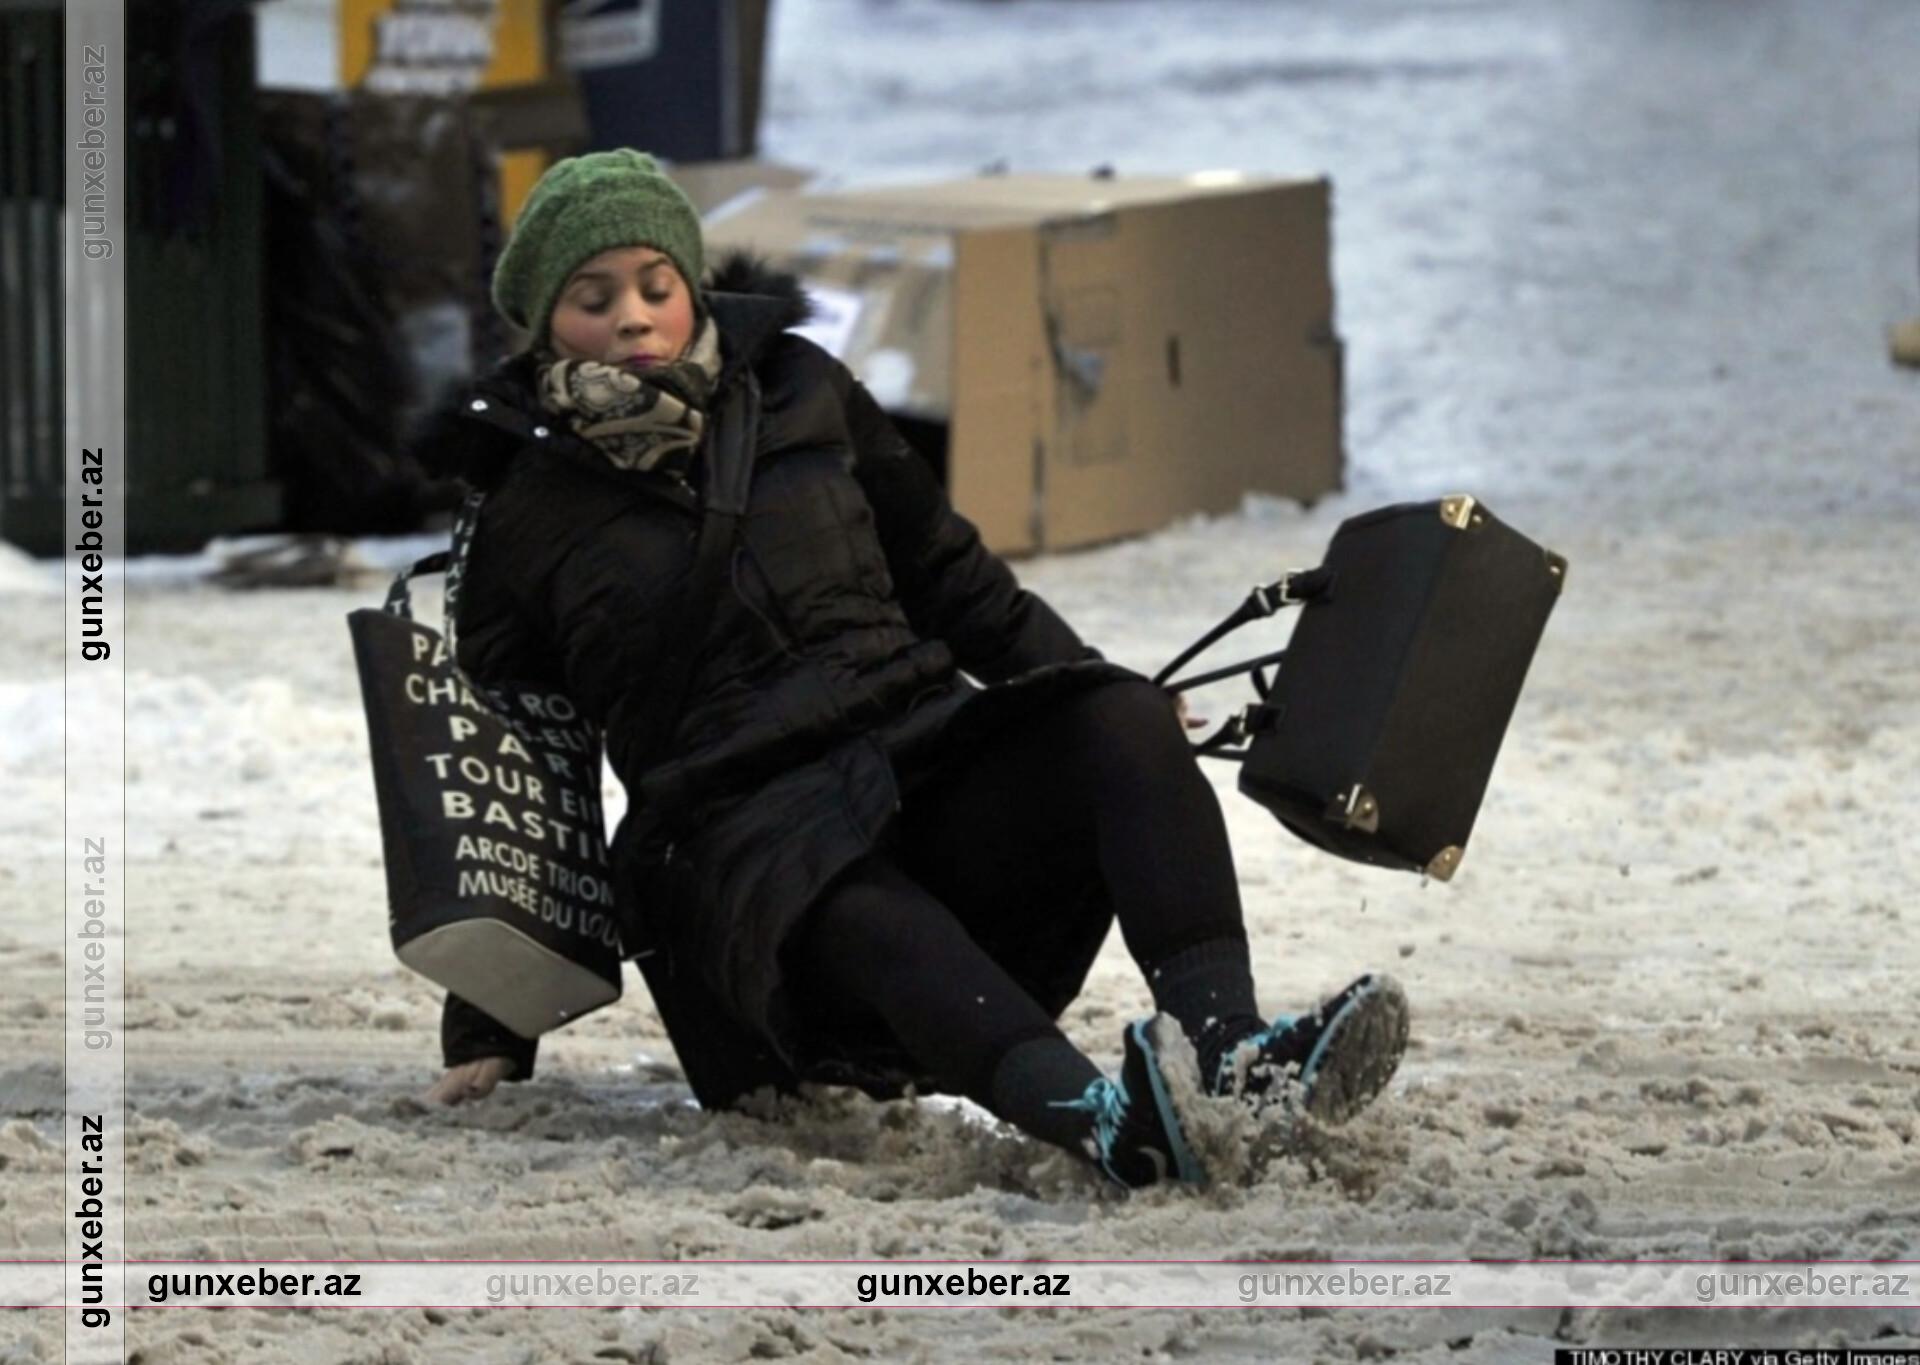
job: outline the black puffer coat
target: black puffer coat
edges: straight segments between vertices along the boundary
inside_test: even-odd
[[[758,385],[759,409],[745,517],[693,667],[687,705],[675,724],[649,714],[676,596],[685,589],[700,521],[699,491],[660,474],[616,470],[594,447],[559,432],[533,401],[531,358],[515,357],[433,422],[418,450],[431,467],[488,489],[460,602],[459,662],[480,680],[542,680],[562,687],[606,729],[610,761],[632,804],[612,847],[628,934],[697,1096],[718,1105],[759,1084],[790,1085],[795,1078],[851,1080],[883,1093],[912,1076],[888,1038],[813,1037],[783,992],[780,953],[797,921],[832,878],[876,845],[912,783],[954,758],[987,729],[1066,691],[1137,676],[1100,660],[1044,602],[1026,591],[951,508],[931,472],[845,367],[814,343],[786,331],[807,309],[796,282],[735,257],[704,291],[723,338],[718,409],[734,386]],[[1090,898],[1085,931],[1060,961],[1005,964],[1056,1014],[1077,991],[1110,918],[1100,897]],[[486,1055],[511,1055],[530,1074],[534,1045],[454,998],[442,1031],[448,1065]]]

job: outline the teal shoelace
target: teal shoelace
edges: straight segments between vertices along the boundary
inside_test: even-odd
[[[1051,1102],[1049,1107],[1070,1109],[1088,1113],[1092,1117],[1095,1141],[1102,1165],[1113,1175],[1109,1163],[1129,1098],[1123,1084],[1103,1076],[1090,1081],[1080,1097],[1072,1100]]]

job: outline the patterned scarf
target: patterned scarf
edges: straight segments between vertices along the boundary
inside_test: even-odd
[[[546,350],[539,357],[538,394],[542,407],[566,421],[575,433],[595,445],[615,467],[684,475],[698,447],[720,367],[719,333],[711,315],[702,319],[692,344],[679,360],[642,371],[590,361],[561,360]]]

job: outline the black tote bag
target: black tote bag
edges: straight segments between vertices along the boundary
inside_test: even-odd
[[[367,718],[387,875],[391,940],[399,960],[525,1037],[534,1037],[620,998],[623,956],[600,795],[602,736],[565,695],[545,686],[480,688],[456,668],[452,635],[461,576],[482,499],[475,493],[460,507],[451,554],[430,555],[396,577],[383,610],[361,609],[348,614]],[[412,619],[410,579],[446,569],[446,636]]]

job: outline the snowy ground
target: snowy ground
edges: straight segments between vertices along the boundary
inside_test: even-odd
[[[129,604],[131,1243],[137,1256],[311,1257],[1920,1256],[1920,1047],[1913,827],[1920,818],[1920,651],[1910,574],[1920,559],[1920,379],[1885,364],[1882,327],[1914,311],[1920,11],[1906,0],[1618,0],[968,4],[935,0],[779,0],[766,150],[778,158],[860,176],[1093,166],[1152,173],[1228,165],[1334,177],[1340,325],[1349,343],[1351,492],[1308,511],[1272,503],[1130,544],[1024,564],[1025,577],[1119,660],[1151,667],[1276,567],[1312,560],[1342,516],[1377,503],[1466,488],[1573,564],[1462,873],[1450,887],[1348,867],[1295,844],[1223,783],[1267,1004],[1295,1005],[1365,964],[1390,964],[1416,1002],[1414,1051],[1389,1097],[1319,1158],[1244,1172],[1213,1191],[1111,1200],[1063,1160],[943,1110],[831,1098],[779,1125],[692,1110],[642,990],[548,1046],[541,1079],[463,1112],[428,1112],[417,1100],[435,1067],[436,995],[390,959],[361,719],[341,617],[377,589],[231,594],[150,571]],[[1550,1343],[1779,1343],[1920,1337],[1915,1314],[1197,1313],[736,1314],[267,1314],[138,1314],[130,1334],[142,1362],[1076,1359],[1546,1361]],[[0,561],[8,640],[0,659],[0,884],[0,1256],[59,1255],[60,612],[32,568]],[[1101,1057],[1147,1000],[1115,940],[1066,1025]],[[0,1319],[0,1361],[54,1359],[57,1320]]]

